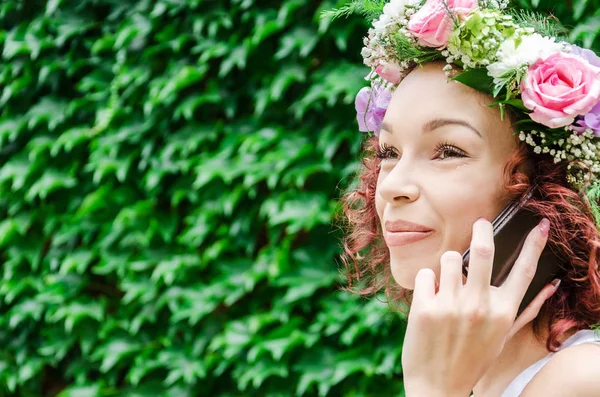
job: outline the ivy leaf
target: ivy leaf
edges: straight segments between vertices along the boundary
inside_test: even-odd
[[[96,360],[101,359],[102,363],[100,369],[101,373],[106,373],[120,362],[129,357],[139,350],[140,346],[138,342],[130,339],[116,338],[102,346],[98,347],[91,357]]]
[[[578,41],[583,41],[583,48],[590,48],[600,33],[600,10],[596,10],[594,14],[590,15],[573,29],[571,31],[569,35],[569,39],[573,42]]]
[[[57,397],[95,397],[101,394],[101,388],[97,383],[96,385],[82,386],[75,386],[69,387],[58,394]]]
[[[25,198],[28,202],[32,202],[35,198],[46,199],[49,194],[59,189],[70,189],[77,185],[77,181],[74,177],[65,174],[57,170],[50,169],[45,172],[31,187],[25,196]]]

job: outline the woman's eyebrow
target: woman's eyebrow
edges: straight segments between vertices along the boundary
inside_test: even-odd
[[[423,132],[429,132],[446,125],[460,125],[470,129],[476,133],[479,137],[483,138],[481,133],[472,125],[465,120],[457,119],[453,119],[443,118],[441,119],[434,119],[426,123],[423,127]],[[389,123],[383,122],[381,128],[381,129],[393,134],[393,128]]]
[[[442,119],[435,119],[428,122],[423,126],[423,132],[429,132],[441,127],[452,124],[456,125],[460,125],[470,129],[474,132],[480,137],[483,138],[481,133],[472,125],[465,120],[455,119]]]

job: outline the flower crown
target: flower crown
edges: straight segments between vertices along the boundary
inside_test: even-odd
[[[577,187],[600,173],[600,59],[594,52],[560,40],[560,28],[548,18],[528,11],[508,9],[508,0],[392,0],[388,2],[371,0],[355,1],[345,7],[328,12],[330,18],[358,11],[374,19],[362,50],[363,62],[372,69],[366,78],[372,85],[359,90],[355,103],[360,131],[378,133],[393,91],[414,66],[435,60],[444,60],[448,63],[444,68],[449,79],[455,66],[460,69],[453,79],[492,96],[503,117],[507,105],[518,116],[519,121],[515,123],[520,139],[533,147],[535,153],[545,153],[553,156],[555,162],[579,160],[585,169],[569,167],[569,179]]]

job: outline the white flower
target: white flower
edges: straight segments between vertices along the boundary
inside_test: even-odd
[[[489,8],[499,9],[501,10],[507,7],[509,2],[509,0],[483,0],[481,4]]]
[[[416,6],[420,4],[420,0],[392,0],[383,7],[383,13],[378,20],[374,21],[373,24],[374,28],[378,31],[383,31],[388,26],[398,22],[405,14],[406,6]]]
[[[392,24],[393,22],[390,16],[385,13],[381,15],[379,19],[373,22],[373,26],[376,31],[379,32],[384,31],[386,27]]]
[[[515,39],[510,39],[501,44],[497,53],[498,61],[487,66],[490,76],[494,77],[496,82],[502,81],[501,76],[507,72],[522,68],[522,67],[531,65],[540,59],[544,59],[552,54],[560,51],[563,47],[560,43],[556,43],[554,38],[545,37],[535,33],[530,35],[521,36],[521,42],[517,47]]]
[[[421,0],[390,0],[390,2],[384,6],[383,11],[384,14],[392,18],[396,18],[404,14],[406,6],[415,6],[419,4]]]

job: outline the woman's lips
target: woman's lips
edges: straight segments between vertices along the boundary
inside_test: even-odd
[[[396,232],[384,231],[384,238],[388,246],[400,246],[412,243],[426,238],[433,234],[433,230],[425,232]]]

